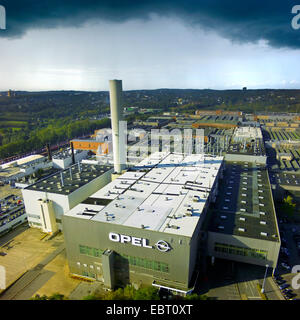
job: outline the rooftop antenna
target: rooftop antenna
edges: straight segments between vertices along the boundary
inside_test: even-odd
[[[64,181],[63,176],[63,172],[60,173],[61,182],[61,186],[64,187]]]
[[[75,164],[75,160],[74,149],[73,142],[69,143],[71,144],[71,150],[72,160],[72,164]]]

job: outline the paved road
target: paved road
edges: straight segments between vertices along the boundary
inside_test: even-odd
[[[49,280],[54,273],[43,269],[46,265],[65,249],[65,245],[62,244],[52,253],[47,256],[46,258],[33,268],[29,270],[10,287],[0,295],[0,300],[26,300],[30,299],[33,294]]]
[[[285,299],[281,293],[277,285],[276,285],[271,277],[269,277],[266,279],[265,286],[265,295],[267,296],[268,300],[285,300]]]
[[[0,246],[1,247],[6,244],[7,243],[11,240],[12,240],[17,236],[26,230],[29,229],[29,226],[27,222],[17,227],[13,230],[6,234],[0,237]],[[1,248],[0,248],[0,252],[1,250]]]

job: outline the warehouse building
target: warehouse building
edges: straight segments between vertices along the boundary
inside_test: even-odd
[[[142,284],[168,288],[180,294],[185,294],[192,290],[197,276],[197,270],[196,266],[200,257],[200,230],[210,202],[215,201],[218,188],[218,180],[222,176],[223,166],[223,157],[194,154],[187,155],[163,152],[156,152],[140,162],[138,166],[131,168],[72,209],[63,215],[63,227],[70,272],[76,275],[102,281],[106,287],[111,288],[121,284],[132,283],[138,287]]]
[[[250,162],[231,162],[225,161],[226,169],[224,172],[224,180],[220,187],[216,204],[208,213],[207,237],[207,242],[206,247],[208,256],[231,260],[263,266],[267,265],[275,270],[277,263],[281,244],[273,198],[272,194],[268,172],[265,166],[257,163]]]
[[[56,173],[29,186],[22,190],[23,197],[28,220],[30,226],[40,228],[44,232],[53,233],[58,230],[62,230],[62,226],[61,219],[63,214],[68,211],[103,186],[111,181],[111,174],[113,171],[113,167],[109,165],[91,165],[78,163],[63,171]]]

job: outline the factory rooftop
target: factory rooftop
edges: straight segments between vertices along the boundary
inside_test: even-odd
[[[278,184],[283,186],[287,186],[300,188],[300,176],[297,172],[297,174],[289,173],[281,173],[283,172],[276,173],[272,172],[271,174],[270,172],[270,183],[273,184]]]
[[[209,231],[264,240],[279,241],[277,225],[270,185],[267,171],[265,166],[248,162],[226,162],[226,169],[224,173],[223,183],[220,186],[219,194],[217,199],[215,208],[209,214],[210,219],[208,227]]]
[[[70,158],[72,156],[72,152],[70,148],[67,149],[59,152],[57,152],[54,154],[53,155],[53,159],[57,159],[61,160]],[[81,150],[74,150],[74,154],[76,154],[76,155],[82,152]]]
[[[63,171],[54,174],[44,179],[40,180],[36,183],[26,188],[26,190],[42,191],[43,192],[60,194],[64,195],[68,195],[75,191],[86,184],[113,168],[113,166],[109,165],[95,165],[85,164],[79,163],[81,164],[76,164]]]
[[[92,195],[83,203],[71,210],[65,215],[107,223],[116,224],[191,237],[197,225],[205,207],[211,190],[214,186],[216,178],[223,161],[223,157],[193,154],[189,155],[160,152],[156,152],[132,168]]]

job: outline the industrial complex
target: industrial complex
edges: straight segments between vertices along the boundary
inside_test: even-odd
[[[70,272],[75,275],[101,281],[109,289],[132,282],[137,287],[143,285],[152,285],[185,295],[192,291],[200,271],[206,268],[208,257],[212,260],[216,257],[258,265],[276,267],[280,248],[280,238],[266,164],[266,158],[262,143],[261,131],[257,128],[243,129],[234,129],[232,143],[238,143],[240,147],[223,156],[226,146],[230,149],[229,139],[222,139],[218,152],[202,153],[177,153],[171,150],[153,152],[134,166],[126,167],[124,160],[125,150],[120,142],[122,135],[117,125],[121,119],[121,81],[111,81],[111,99],[114,172],[111,181],[62,214],[63,227]],[[216,138],[212,142],[218,143]]]
[[[13,163],[2,166],[1,177],[4,184],[13,181],[14,185],[22,189],[23,200],[21,204],[5,208],[0,215],[0,232],[10,229],[10,225],[27,221],[29,225],[52,235],[63,232],[70,275],[82,279],[101,282],[108,290],[129,284],[139,287],[149,285],[168,290],[176,294],[186,295],[194,291],[198,278],[218,259],[270,268],[274,271],[279,267],[282,248],[282,241],[274,202],[289,194],[300,200],[300,134],[297,130],[299,119],[287,114],[285,121],[279,121],[278,116],[251,115],[240,112],[198,110],[192,115],[182,115],[175,113],[167,113],[134,122],[139,127],[125,126],[122,103],[122,80],[110,80],[110,92],[111,128],[102,128],[89,138],[70,140],[70,147],[54,154],[48,153],[48,157],[35,156],[22,163]],[[38,169],[44,170],[44,175],[34,178]],[[3,199],[2,208],[7,205],[7,200]],[[30,174],[23,174],[24,170]]]

